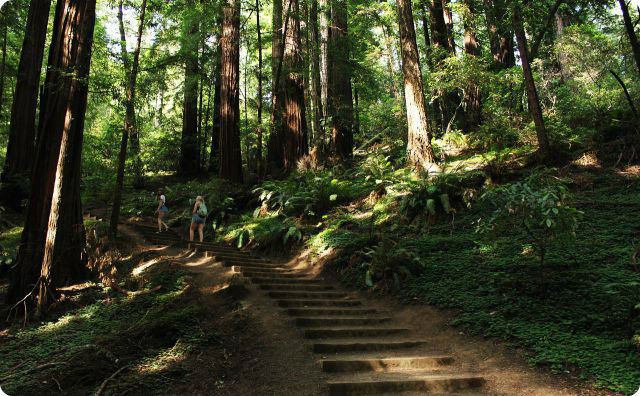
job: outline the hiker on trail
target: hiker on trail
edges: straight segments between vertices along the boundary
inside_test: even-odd
[[[192,220],[190,228],[190,241],[194,241],[194,233],[196,224],[198,227],[199,237],[199,241],[203,243],[203,237],[204,227],[208,213],[206,205],[202,196],[198,196],[195,202],[192,213]]]
[[[166,227],[165,228],[165,232],[166,231],[170,230],[166,223],[162,220],[168,212],[169,210],[166,205],[166,198],[162,190],[158,190],[157,195],[158,207],[155,213],[158,215],[157,219],[158,229],[157,233],[163,232],[162,226]]]

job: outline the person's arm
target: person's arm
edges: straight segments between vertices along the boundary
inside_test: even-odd
[[[197,201],[194,205],[194,206],[192,214],[194,215],[198,212],[197,211],[199,205]]]
[[[163,205],[163,202],[160,198],[158,201],[158,206],[155,212],[156,213],[158,213],[160,209]]]

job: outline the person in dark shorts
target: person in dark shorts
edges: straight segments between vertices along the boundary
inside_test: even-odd
[[[203,239],[204,227],[206,222],[206,218],[208,214],[206,205],[202,196],[198,196],[195,202],[192,213],[192,220],[190,228],[190,241],[194,241],[194,234],[196,225],[197,225],[199,234],[199,241],[203,243]]]
[[[163,220],[164,216],[170,211],[166,205],[166,198],[162,190],[158,190],[157,194],[158,206],[156,212],[157,216],[158,229],[157,233],[163,232],[163,226],[165,227],[165,231],[169,231],[169,228]]]

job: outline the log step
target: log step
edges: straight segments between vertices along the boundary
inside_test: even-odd
[[[452,356],[422,356],[418,357],[408,357],[348,359],[325,359],[320,361],[323,372],[334,373],[365,372],[390,372],[400,370],[417,370],[415,369],[431,370],[450,365],[455,361]]]
[[[280,284],[297,285],[304,285],[308,284],[313,285],[322,283],[325,280],[321,278],[309,279],[292,279],[277,277],[251,277],[251,282],[255,284],[262,285]]]
[[[280,307],[291,308],[318,307],[348,307],[359,306],[363,303],[358,300],[335,300],[323,299],[313,300],[297,299],[299,300],[291,299],[284,300],[277,300],[277,303]]]
[[[304,338],[309,339],[347,338],[362,337],[378,337],[405,334],[409,333],[409,329],[403,328],[374,328],[361,327],[357,328],[323,328],[307,329],[303,331]]]
[[[292,316],[300,316],[304,317],[319,316],[354,316],[363,315],[374,314],[378,312],[376,309],[362,308],[341,309],[339,308],[290,308],[286,310],[286,313]]]
[[[299,317],[295,319],[296,325],[300,327],[315,327],[338,326],[360,326],[382,324],[391,321],[391,317]]]
[[[285,291],[313,291],[332,290],[335,288],[331,285],[315,284],[291,284],[274,283],[270,284],[261,284],[260,287],[263,290],[274,290],[276,291],[280,290]]]
[[[341,381],[328,381],[329,396],[372,395],[386,393],[409,392],[421,392],[432,394],[458,392],[477,389],[483,387],[486,381],[483,377],[471,374],[443,375],[442,374],[414,376],[394,374],[388,374],[382,375],[378,374],[369,378],[365,378]]]
[[[370,341],[362,340],[356,341],[328,341],[318,342],[313,344],[313,351],[317,353],[332,353],[353,352],[376,351],[388,351],[392,350],[405,349],[422,346],[427,343],[425,341],[413,340],[391,341],[372,340]]]
[[[332,291],[322,292],[295,291],[272,291],[267,293],[270,297],[280,299],[331,299],[346,298],[349,294],[345,292],[336,292]]]

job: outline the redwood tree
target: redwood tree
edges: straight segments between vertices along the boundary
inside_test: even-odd
[[[316,132],[316,136],[314,136],[315,144],[321,147],[324,145],[324,109],[322,103],[321,66],[320,57],[320,35],[318,25],[318,0],[311,0],[310,18],[311,60],[311,95],[313,106],[315,112],[313,120]]]
[[[515,66],[515,61],[513,37],[513,31],[511,25],[503,19],[508,10],[504,0],[484,0],[484,4],[491,51],[493,56],[494,61],[493,68],[497,71]]]
[[[200,161],[199,159],[200,151],[197,143],[198,121],[198,82],[199,78],[198,45],[199,41],[195,37],[198,30],[198,22],[195,15],[190,14],[186,16],[189,20],[189,27],[182,45],[182,49],[185,60],[184,96],[183,107],[183,116],[180,157],[179,166],[179,173],[186,175],[194,175],[198,173]]]
[[[465,122],[467,129],[475,129],[481,124],[482,100],[480,88],[474,81],[466,87],[464,98],[465,108]],[[465,11],[464,14],[464,51],[467,56],[476,57],[480,56],[480,45],[476,34],[475,25],[475,7],[474,0],[464,0]]]
[[[336,154],[343,159],[350,158],[353,152],[353,105],[351,79],[351,72],[347,14],[347,0],[334,0],[332,14],[333,20],[331,36],[334,59],[332,66],[332,87],[331,91],[332,95],[329,101],[331,105],[332,123],[332,141]]]
[[[283,9],[287,10],[283,17],[284,47],[282,73],[282,130],[281,128],[283,147],[283,170],[288,171],[294,169],[299,159],[308,153],[307,130],[304,95],[303,75],[304,71],[301,45],[300,22],[300,13],[298,0],[285,0]]]
[[[637,36],[635,32],[635,26],[631,19],[628,8],[627,0],[618,0],[621,9],[626,31],[629,39],[637,67],[640,72],[640,45]]]
[[[51,0],[32,0],[29,7],[27,21],[19,65],[16,86],[13,101],[9,131],[9,138],[3,172],[0,180],[2,184],[0,195],[5,202],[14,208],[18,208],[21,200],[27,197],[27,192],[18,187],[29,180],[34,156],[36,136],[36,125],[35,121],[40,79]]]
[[[414,23],[411,0],[398,0],[397,5],[402,58],[402,67],[404,76],[408,129],[408,138],[407,153],[409,162],[418,170],[429,170],[434,162],[434,155],[431,143],[432,134],[430,130],[424,92],[424,87],[419,59]]]
[[[281,133],[281,114],[280,107],[282,100],[281,81],[283,45],[282,37],[283,33],[282,30],[283,24],[282,20],[283,8],[282,0],[273,0],[272,25],[272,92],[271,127],[267,147],[267,161],[270,172],[275,172],[283,167],[283,149]]]
[[[220,123],[220,117],[221,81],[222,81],[221,72],[222,67],[221,64],[222,42],[221,43],[222,20],[220,20],[220,30],[217,34],[217,47],[215,53],[215,78],[213,108],[213,116],[211,140],[211,146],[209,162],[209,172],[218,172],[219,168],[219,163]]]
[[[46,305],[50,290],[85,278],[87,274],[84,252],[85,238],[80,197],[81,158],[85,113],[87,105],[88,81],[95,16],[96,0],[58,0],[56,10],[45,85],[41,100],[38,144],[34,161],[31,195],[16,268],[13,273],[8,298],[9,302],[16,302],[27,296],[39,295],[38,305],[41,309]]]
[[[240,79],[239,61],[240,53],[240,0],[224,0],[223,7],[223,19],[221,43],[222,47],[221,58],[221,109],[220,132],[220,177],[235,182],[243,182],[239,123],[240,123],[239,89]]]
[[[126,35],[123,18],[123,0],[120,0],[118,7],[118,16],[121,40],[121,52],[125,73],[126,84],[125,113],[124,125],[119,154],[115,188],[113,196],[113,201],[109,232],[110,238],[115,238],[117,234],[117,226],[119,221],[122,191],[124,180],[125,167],[127,152],[127,148],[129,137],[138,136],[136,118],[135,107],[136,87],[139,68],[139,62],[142,36],[144,28],[147,0],[143,0],[140,13],[140,21],[137,34],[136,46],[133,56],[133,62],[130,61],[126,45]],[[136,178],[141,177],[140,172],[139,164],[135,165]],[[134,154],[134,162],[140,161],[138,145],[138,152]]]

